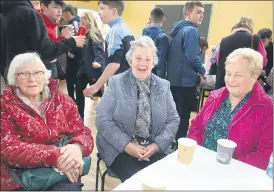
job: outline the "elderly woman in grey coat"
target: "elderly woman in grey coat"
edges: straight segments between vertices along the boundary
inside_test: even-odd
[[[137,40],[131,42],[131,47],[126,56],[126,58],[131,67],[128,71],[112,77],[109,81],[108,88],[97,108],[96,126],[98,130],[96,140],[98,150],[102,158],[105,162],[119,178],[123,182],[140,170],[162,158],[171,151],[171,145],[177,132],[179,123],[179,119],[171,92],[169,82],[152,74],[152,69],[156,64],[158,59],[156,54],[157,50],[152,39],[146,36],[142,36]]]

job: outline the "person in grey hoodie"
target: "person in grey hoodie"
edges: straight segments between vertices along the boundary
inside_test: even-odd
[[[169,39],[167,35],[166,35],[161,27],[166,20],[164,14],[164,12],[162,8],[156,7],[151,12],[149,20],[150,21],[150,25],[143,29],[142,35],[149,36],[154,42],[157,49],[157,53],[158,61],[157,65],[154,68],[152,72],[159,77],[163,78],[164,80],[166,77],[166,68],[168,52],[169,44]]]
[[[180,123],[178,131],[176,137],[176,139],[187,136],[187,134],[189,123],[190,115],[195,105],[196,95],[196,86],[197,74],[204,75],[206,70],[203,66],[201,61],[200,50],[200,36],[198,30],[196,26],[201,24],[203,19],[204,9],[203,3],[196,1],[194,2],[189,2],[184,6],[184,10],[185,20],[177,22],[171,32],[171,40],[169,48],[167,67],[167,80],[170,81],[172,94],[176,104],[177,111],[180,117]]]

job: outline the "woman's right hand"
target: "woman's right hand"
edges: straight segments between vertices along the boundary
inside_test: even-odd
[[[142,159],[144,155],[146,152],[145,147],[142,146],[135,143],[130,143],[126,146],[125,151],[125,152],[129,154],[129,155],[134,157],[138,159]],[[148,159],[143,159],[146,160]]]

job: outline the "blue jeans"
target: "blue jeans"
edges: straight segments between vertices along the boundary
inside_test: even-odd
[[[51,74],[52,72],[51,76],[53,79],[57,79],[58,75],[57,73],[57,69],[56,62],[51,62],[53,63],[49,63],[45,64],[46,68],[49,70],[51,70]]]
[[[77,179],[79,180],[75,183],[71,183],[69,180],[65,180],[58,183],[54,185],[48,189],[46,190],[49,191],[82,191],[83,184],[81,183],[81,179]]]

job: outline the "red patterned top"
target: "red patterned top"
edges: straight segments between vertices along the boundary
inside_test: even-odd
[[[83,147],[83,156],[87,156],[91,154],[94,144],[90,129],[85,127],[74,102],[71,98],[58,90],[59,85],[58,81],[51,79],[49,85],[51,96],[45,110],[44,119],[33,109],[27,105],[19,98],[14,90],[12,86],[7,86],[1,95],[1,141],[0,145],[1,149],[1,190],[13,190],[21,187],[11,179],[7,166],[25,168],[48,167],[52,167],[56,166],[59,153],[59,148],[52,144],[59,142],[61,138],[65,135],[72,137],[69,143],[80,143]]]

